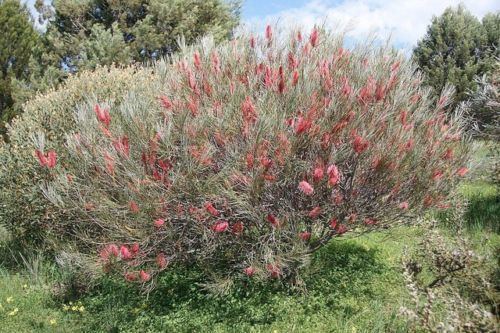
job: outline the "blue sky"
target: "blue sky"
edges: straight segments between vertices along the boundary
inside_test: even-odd
[[[403,49],[411,49],[420,38],[425,34],[427,26],[434,15],[440,15],[448,6],[456,6],[462,2],[474,15],[480,18],[488,12],[500,10],[500,0],[495,0],[246,0],[243,6],[243,20],[246,25],[258,30],[262,30],[266,24],[279,22],[280,26],[285,27],[298,25],[310,30],[316,23],[323,24],[333,29],[346,28],[348,40],[363,40],[372,34],[382,39],[391,38],[392,43],[396,46]]]
[[[245,26],[257,31],[263,31],[266,24],[278,24],[285,29],[292,26],[301,26],[309,30],[316,24],[323,24],[332,29],[347,29],[347,39],[353,41],[366,39],[371,33],[383,39],[391,38],[392,43],[397,47],[408,50],[425,34],[427,26],[434,15],[440,15],[447,6],[455,6],[462,2],[474,15],[480,18],[486,13],[500,10],[500,0],[243,0],[242,20]],[[36,0],[26,0],[29,4],[33,4]]]

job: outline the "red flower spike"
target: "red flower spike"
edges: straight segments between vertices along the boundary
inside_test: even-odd
[[[160,96],[160,98],[161,106],[166,109],[169,109],[173,107],[173,104],[171,100],[166,96]]]
[[[281,271],[277,265],[269,264],[266,267],[272,278],[279,278],[280,274],[281,276]]]
[[[159,253],[156,258],[156,262],[159,268],[162,269],[166,268],[166,267],[168,264],[168,262],[164,254],[163,253]]]
[[[221,233],[226,231],[228,229],[229,225],[229,224],[227,221],[221,220],[216,223],[216,224],[212,226],[212,230],[217,233]]]
[[[364,224],[369,226],[377,224],[375,223],[377,222],[373,219],[369,218],[365,218],[364,223]]]
[[[308,215],[311,219],[315,219],[316,218],[321,214],[321,208],[318,206],[314,208],[308,213]]]
[[[139,274],[140,278],[142,282],[147,282],[151,279],[151,275],[143,270],[141,270]]]
[[[201,59],[200,55],[198,51],[195,51],[193,55],[194,64],[196,69],[200,70],[202,66],[201,65]]]
[[[205,208],[207,212],[211,215],[215,217],[219,216],[220,213],[219,212],[213,205],[212,203],[208,202],[207,201],[204,205]]]
[[[244,274],[248,276],[248,277],[252,277],[254,275],[255,271],[256,270],[252,267],[250,266],[243,269]]]
[[[243,233],[244,228],[244,224],[241,222],[237,222],[232,226],[231,230],[233,234],[240,235]]]
[[[347,227],[345,225],[341,224],[337,226],[335,230],[338,235],[341,235],[345,233],[346,231],[347,233]]]
[[[269,24],[268,26],[267,24],[265,32],[265,36],[269,43],[270,41],[271,43],[272,37],[272,28]]]
[[[131,247],[131,253],[134,255],[138,253],[140,248],[140,247],[138,243],[134,243]]]
[[[316,47],[318,45],[318,41],[319,33],[317,28],[315,27],[311,33],[310,38],[310,42],[312,47]]]
[[[330,228],[332,229],[336,229],[338,224],[338,220],[336,218],[332,218],[329,223]]]
[[[316,167],[313,172],[313,178],[314,182],[317,182],[321,180],[324,176],[324,169],[320,167]]]
[[[133,213],[137,213],[139,212],[139,208],[136,202],[132,200],[132,201],[129,202],[129,210]]]
[[[280,225],[280,221],[272,214],[268,214],[267,217],[267,221],[273,225],[275,227],[279,227]]]
[[[106,262],[107,261],[111,258],[109,257],[118,257],[119,255],[119,248],[114,244],[110,244],[108,245],[100,251],[99,255],[102,261]]]
[[[124,275],[124,277],[127,281],[132,282],[136,281],[137,279],[137,274],[133,272],[126,272]]]
[[[311,127],[312,126],[312,122],[309,120],[301,116],[299,116],[296,123],[295,133],[298,135],[308,131]]]
[[[123,136],[123,137],[113,140],[113,145],[116,151],[124,156],[128,158],[129,156],[130,149],[128,137],[127,136]]]
[[[436,181],[440,180],[443,176],[443,172],[439,170],[435,170],[432,176],[432,178],[435,182]]]
[[[109,126],[111,119],[108,109],[101,108],[97,103],[94,108],[94,111],[99,122],[103,123],[106,127],[110,127]]]
[[[128,260],[132,259],[132,255],[128,248],[124,245],[123,244],[120,248],[120,254],[122,259],[124,260]]]
[[[47,165],[48,161],[47,159],[41,151],[37,150],[35,150],[35,154],[38,159],[40,166],[41,166],[43,167]]]
[[[156,219],[154,222],[154,226],[159,229],[160,228],[165,224],[165,223],[164,219],[163,219],[159,218],[161,219]]]
[[[314,193],[314,188],[306,181],[301,181],[299,184],[298,189],[306,195],[310,196],[311,195]]]
[[[353,144],[353,148],[356,153],[360,154],[365,151],[368,147],[369,146],[369,142],[360,136],[356,134],[354,136]]]
[[[406,201],[402,202],[401,202],[398,207],[403,210],[407,210],[409,207],[409,203]]]
[[[464,177],[468,172],[469,171],[468,168],[464,167],[462,167],[457,170],[457,174],[462,177]]]
[[[311,234],[312,233],[304,231],[306,232],[303,232],[299,233],[299,238],[304,241],[306,241],[310,240],[311,236]]]
[[[296,69],[293,73],[292,85],[295,86],[297,85],[299,78],[299,74],[297,70]]]
[[[328,181],[329,186],[334,186],[339,183],[340,178],[340,174],[338,168],[335,164],[333,164],[328,167],[327,172],[329,180]]]

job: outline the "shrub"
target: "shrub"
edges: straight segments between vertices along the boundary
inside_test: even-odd
[[[75,125],[73,110],[89,96],[103,100],[109,100],[118,105],[124,94],[132,85],[139,84],[150,80],[149,75],[132,67],[124,69],[102,67],[93,72],[84,72],[76,76],[70,77],[68,82],[61,89],[38,96],[24,105],[25,112],[8,126],[8,132],[9,142],[0,142],[0,224],[4,225],[11,233],[15,243],[25,245],[29,243],[39,245],[41,241],[47,241],[47,232],[52,226],[57,226],[60,221],[68,218],[67,212],[62,210],[54,210],[46,201],[40,188],[40,182],[51,175],[37,165],[33,154],[35,147],[31,137],[36,133],[42,133],[46,139],[47,145],[46,149],[52,149],[58,152],[60,164],[65,159],[63,148],[66,133],[72,131]],[[59,238],[63,234],[56,234]]]
[[[492,282],[492,278],[484,278],[492,275],[487,265],[488,261],[471,250],[470,241],[459,233],[453,241],[449,241],[439,233],[437,229],[429,228],[417,250],[412,255],[405,253],[403,260],[403,275],[411,296],[412,303],[411,308],[401,307],[401,314],[409,319],[408,323],[415,331],[438,332],[494,332],[496,324],[494,314],[498,313],[498,302],[499,294]],[[444,318],[444,322],[438,320]]]
[[[307,37],[296,31],[289,39],[275,38],[269,26],[265,37],[243,36],[217,47],[208,39],[170,59],[156,64],[153,76],[160,79],[127,88],[120,103],[95,95],[77,107],[75,132],[67,135],[67,148],[56,152],[65,156],[64,162],[52,167],[43,163],[43,157],[52,147],[45,146],[42,134],[35,139],[41,158],[37,163],[34,149],[31,165],[51,179],[42,184],[45,195],[55,207],[71,214],[71,219],[59,223],[57,227],[76,237],[81,250],[98,252],[104,270],[121,274],[126,280],[147,283],[173,262],[201,267],[211,279],[225,285],[234,278],[282,278],[293,276],[313,252],[335,237],[350,231],[366,232],[394,226],[426,208],[447,205],[446,194],[467,171],[465,167],[467,149],[461,137],[462,123],[459,116],[446,117],[442,109],[452,100],[447,89],[433,106],[427,90],[421,88],[421,79],[412,64],[390,49],[360,46],[351,51],[342,48],[342,38],[315,28]]]

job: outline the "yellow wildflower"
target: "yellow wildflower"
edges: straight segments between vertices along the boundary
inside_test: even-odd
[[[8,303],[10,303],[15,299],[11,296],[7,298],[6,301]]]
[[[15,308],[6,315],[11,316],[13,316],[17,314],[19,310],[17,309],[19,308]]]
[[[57,323],[56,319],[52,319],[48,322],[52,325],[56,325]]]

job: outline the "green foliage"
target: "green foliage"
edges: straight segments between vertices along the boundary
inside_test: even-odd
[[[64,211],[55,211],[47,205],[39,186],[39,182],[47,177],[47,173],[36,167],[36,159],[33,154],[34,144],[31,138],[34,133],[40,132],[45,133],[49,142],[47,147],[54,148],[60,150],[65,141],[65,134],[73,131],[75,119],[74,109],[80,104],[84,102],[89,95],[115,103],[120,104],[127,90],[134,85],[144,85],[152,79],[145,71],[132,68],[101,67],[92,72],[83,72],[68,79],[67,84],[56,91],[50,91],[43,95],[38,96],[25,105],[25,112],[8,126],[9,143],[0,143],[0,208],[0,224],[4,225],[11,233],[17,244],[29,243],[34,244],[42,240],[48,243],[52,243],[47,234],[47,225],[55,226],[68,217]],[[56,234],[55,237],[61,237],[65,234]]]
[[[12,90],[11,79],[26,79],[27,76],[26,71],[28,64],[31,51],[36,48],[39,42],[39,37],[32,25],[29,12],[25,5],[21,5],[18,0],[0,0],[0,7],[0,47],[0,135],[5,134],[4,123],[9,121],[14,115]]]
[[[24,102],[36,93],[56,86],[71,73],[86,69],[92,69],[99,65],[143,63],[160,58],[176,51],[181,37],[189,44],[204,35],[212,34],[218,42],[230,37],[239,20],[239,1],[207,0],[177,0],[173,1],[151,0],[102,1],[98,0],[85,1],[63,0],[54,1],[52,6],[44,5],[44,1],[38,0],[35,6],[40,13],[40,17],[47,25],[47,31],[42,35],[43,46],[31,53],[31,59],[28,73],[29,77],[15,82],[14,88],[15,109],[20,110]]]
[[[448,8],[440,17],[434,17],[425,37],[420,41],[414,51],[413,55],[420,68],[426,74],[426,83],[434,88],[437,95],[447,83],[453,85],[456,89],[456,103],[466,100],[468,91],[475,91],[476,87],[474,80],[475,76],[485,74],[490,71],[495,60],[499,55],[498,42],[500,38],[498,26],[498,14],[489,14],[483,19],[483,24],[461,5],[455,8]]]

